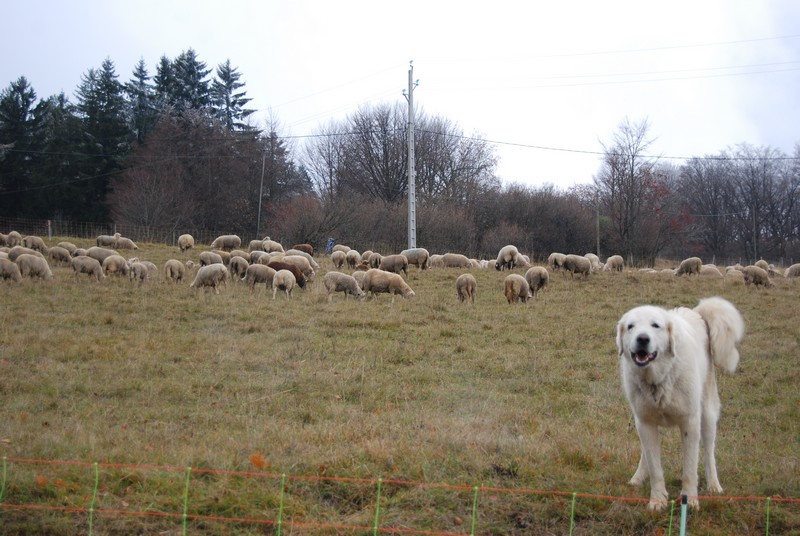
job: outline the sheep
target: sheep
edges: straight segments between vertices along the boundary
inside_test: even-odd
[[[47,262],[44,258],[45,257],[28,254],[22,254],[17,257],[15,261],[19,268],[20,273],[22,277],[37,277],[46,280],[51,280],[53,275]]]
[[[19,245],[12,247],[8,252],[8,259],[12,261],[16,261],[19,256],[23,254],[29,254],[42,257],[44,256],[41,253],[35,250]]]
[[[130,266],[135,262],[142,264],[147,268],[148,274],[148,278],[157,278],[159,271],[158,267],[154,263],[150,261],[142,260],[137,259],[139,258],[132,258],[127,260]]]
[[[213,249],[220,249],[224,251],[229,251],[234,249],[238,249],[241,245],[241,238],[236,235],[220,235],[209,245]]]
[[[547,286],[549,281],[549,274],[546,268],[539,266],[533,266],[527,270],[524,276],[529,285],[531,293],[534,298],[537,298],[539,291]]]
[[[327,290],[328,300],[331,303],[334,292],[343,292],[345,300],[349,294],[359,300],[363,300],[365,295],[358,282],[353,276],[335,271],[331,271],[326,273],[323,279],[324,284]]]
[[[48,253],[48,249],[41,237],[32,235],[29,235],[23,238],[23,245],[28,248],[38,251],[45,255]]]
[[[92,246],[86,251],[86,255],[96,259],[102,263],[106,258],[112,255],[118,255],[118,251],[97,246]]]
[[[371,250],[367,250],[361,253],[361,259],[362,261],[366,260],[368,263],[370,255],[374,252]]]
[[[331,256],[331,260],[335,268],[341,269],[346,261],[346,253],[342,251],[337,250],[332,252]]]
[[[244,259],[249,263],[250,261],[250,253],[240,249],[234,249],[229,252],[230,258],[236,257],[240,257]]]
[[[708,264],[706,265],[702,265],[700,269],[699,275],[709,277],[715,277],[722,278],[723,276],[722,274],[716,266],[712,264]]]
[[[138,250],[139,248],[131,239],[124,237],[119,237],[116,242],[115,249]]]
[[[130,272],[130,265],[126,259],[120,255],[115,254],[107,257],[101,262],[104,274],[107,276],[114,274],[122,276],[129,276]]]
[[[0,278],[4,279],[10,279],[15,282],[19,282],[22,280],[22,276],[19,267],[16,263],[5,258],[0,258]]]
[[[49,248],[48,255],[52,261],[58,263],[62,263],[69,265],[72,259],[70,252],[66,249],[60,246],[54,246]]]
[[[405,256],[408,260],[408,264],[417,266],[419,270],[424,270],[430,267],[430,255],[427,249],[423,248],[412,248],[401,251],[401,255]]]
[[[219,254],[209,251],[204,251],[199,254],[199,262],[201,267],[213,264],[223,264],[223,259]]]
[[[368,271],[368,267],[366,270],[358,270],[352,273],[352,277],[354,278],[361,289],[363,290],[364,286],[364,280],[366,275],[366,271]]]
[[[729,266],[726,270],[724,277],[725,281],[731,281],[732,283],[736,283],[743,284],[745,280],[743,272],[740,270]]]
[[[247,269],[249,265],[248,261],[244,258],[240,256],[232,256],[229,264],[229,268],[231,276],[234,281],[241,280],[245,276]]]
[[[195,244],[195,240],[191,234],[181,234],[178,239],[178,245],[181,252],[184,253],[189,250],[193,248]]]
[[[744,280],[746,286],[750,286],[751,282],[755,286],[763,286],[766,288],[773,288],[774,284],[770,279],[766,270],[758,266],[752,265],[743,268]]]
[[[400,273],[401,272],[408,276],[408,260],[404,255],[398,254],[390,255],[382,257],[378,268],[384,271],[396,273]]]
[[[769,264],[764,259],[760,259],[754,263],[754,266],[756,266],[763,269],[763,270],[768,271],[769,269]]]
[[[499,250],[495,265],[496,270],[501,271],[505,269],[513,269],[519,256],[519,250],[513,245],[506,245]]]
[[[622,256],[618,255],[613,255],[608,257],[603,267],[603,271],[623,271],[624,267],[624,260]]]
[[[74,243],[67,241],[62,241],[57,244],[57,246],[67,250],[70,254],[70,256],[74,257],[74,252],[78,249],[77,247]]]
[[[442,256],[442,263],[443,267],[448,268],[471,268],[472,266],[470,261],[465,255],[454,253],[447,253]]]
[[[251,253],[255,251],[264,251],[264,241],[262,240],[255,239],[250,241],[248,245],[248,249]]]
[[[263,250],[269,253],[275,252],[279,252],[283,253],[285,248],[279,243],[270,239],[269,237],[265,237],[262,242],[262,246]]]
[[[592,271],[600,271],[603,269],[603,265],[600,261],[598,256],[593,253],[587,253],[583,256],[590,261]]]
[[[307,280],[302,271],[296,266],[292,264],[286,262],[282,261],[272,261],[267,265],[277,271],[283,270],[287,270],[291,272],[295,277],[297,285],[301,288],[305,290]]]
[[[370,269],[369,261],[362,259],[360,263],[356,265],[355,270],[365,272]]]
[[[345,257],[347,265],[350,269],[354,269],[361,261],[362,257],[357,250],[352,249],[345,253]]]
[[[268,266],[260,264],[254,264],[249,266],[248,265],[245,275],[244,280],[250,289],[251,293],[255,291],[255,284],[264,283],[267,289],[271,287],[276,270]]]
[[[120,233],[116,233],[113,235],[101,235],[97,236],[96,241],[96,246],[101,247],[108,247],[115,248],[117,239],[121,236]]]
[[[249,260],[250,264],[254,264],[259,263],[259,260],[264,257],[269,258],[269,253],[262,250],[252,250],[249,256]]]
[[[784,273],[785,277],[800,277],[800,263],[798,263],[790,266],[786,269]]]
[[[474,276],[469,273],[463,273],[456,280],[456,289],[459,302],[463,303],[468,301],[469,303],[474,304],[475,296],[476,296],[477,282]]]
[[[549,255],[548,260],[548,264],[554,272],[562,269],[566,256],[567,255],[560,253],[554,252]]]
[[[23,244],[23,239],[22,235],[18,232],[13,230],[6,236],[6,245],[12,248],[15,246],[19,246]]]
[[[309,262],[305,257],[297,255],[287,255],[283,257],[282,262],[295,266],[300,270],[307,279],[311,279],[315,274],[315,270],[311,266]]]
[[[187,270],[184,264],[180,261],[176,259],[170,259],[165,262],[164,269],[165,278],[167,281],[172,280],[177,284],[183,281]]]
[[[200,267],[193,281],[190,285],[190,288],[210,287],[214,289],[215,294],[219,294],[219,287],[222,285],[227,285],[227,281],[229,274],[227,267],[220,263],[206,265]]]
[[[345,253],[351,249],[351,248],[345,245],[339,244],[337,244],[333,246],[332,251],[341,251]]]
[[[439,254],[431,254],[429,262],[431,267],[443,268],[444,266],[443,255]]]
[[[785,274],[778,268],[777,268],[772,264],[770,264],[767,271],[769,276],[772,278],[777,277],[785,277]]]
[[[532,297],[529,284],[523,275],[516,274],[509,274],[504,281],[504,294],[509,304],[514,304],[519,301],[526,303],[528,299]]]
[[[212,252],[218,254],[222,260],[222,262],[226,267],[230,264],[229,263],[231,256],[230,252],[224,250],[220,250],[219,249],[215,250],[211,250]]]
[[[149,276],[149,270],[147,265],[143,262],[139,261],[131,262],[129,273],[130,281],[138,281],[141,286],[148,278]]]
[[[7,246],[8,236],[8,235],[1,233],[0,234],[0,247],[2,247]]]
[[[411,298],[415,296],[414,292],[400,275],[373,268],[367,271],[364,276],[363,289],[365,293],[371,293],[373,300],[376,299],[377,293],[388,293],[392,295],[392,303],[394,303],[395,295],[400,294],[404,298]]]
[[[312,245],[307,243],[303,243],[299,244],[295,244],[292,249],[302,251],[308,254],[313,257],[314,253],[314,249]]]
[[[382,258],[381,254],[377,252],[373,252],[370,256],[368,260],[369,262],[370,268],[378,268],[380,264]]]
[[[285,299],[287,300],[291,299],[291,294],[296,282],[295,276],[288,270],[282,269],[277,271],[273,277],[272,288],[273,286],[273,300],[275,299],[278,291],[279,290],[283,291],[285,295]]]
[[[680,264],[675,274],[676,276],[680,276],[684,274],[690,275],[693,274],[699,274],[702,264],[702,260],[698,257],[691,257],[683,260]]]
[[[319,265],[310,254],[304,251],[295,249],[290,249],[285,252],[286,257],[291,255],[304,257],[308,261],[310,265],[315,271],[319,271],[320,267]]]
[[[77,248],[72,254],[73,258],[79,256],[87,256],[88,250],[84,248]]]
[[[563,265],[563,269],[571,274],[572,279],[575,274],[582,274],[586,280],[590,276],[592,269],[591,261],[585,257],[568,253],[565,257]]]

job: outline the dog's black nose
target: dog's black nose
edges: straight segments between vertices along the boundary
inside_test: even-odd
[[[640,335],[636,337],[636,342],[637,346],[641,348],[645,348],[649,346],[650,339],[649,336],[645,335]]]

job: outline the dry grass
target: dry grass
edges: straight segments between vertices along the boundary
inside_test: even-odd
[[[719,378],[723,407],[717,454],[721,482],[729,495],[800,497],[800,437],[797,302],[800,281],[783,281],[768,291],[703,278],[688,279],[635,273],[597,274],[585,282],[553,275],[548,289],[533,304],[508,306],[502,293],[503,273],[474,270],[479,290],[475,307],[457,302],[454,282],[461,270],[410,271],[409,283],[418,296],[412,300],[343,301],[340,293],[328,304],[321,278],[288,302],[264,292],[252,296],[243,285],[230,285],[217,296],[160,280],[140,287],[118,279],[100,285],[74,280],[68,268],[55,267],[56,281],[0,285],[0,451],[5,457],[193,467],[190,514],[276,520],[281,480],[205,472],[201,469],[407,481],[516,489],[559,490],[620,497],[646,497],[650,488],[632,489],[626,485],[638,462],[638,441],[619,382],[613,328],[621,313],[638,303],[693,306],[701,296],[722,295],[740,307],[748,325],[739,372]],[[473,491],[388,484],[382,489],[382,527],[470,533]],[[374,483],[290,479],[285,495],[284,519],[296,522],[373,526],[375,508]],[[485,492],[479,498],[478,534],[563,534],[569,531],[570,496]],[[102,467],[96,508],[108,510],[182,512],[185,472],[156,469]],[[4,503],[88,507],[93,491],[92,467],[10,463]],[[667,514],[649,514],[642,503],[586,499],[577,502],[574,534],[652,534],[668,528]],[[689,520],[693,534],[764,533],[765,505],[757,502],[702,501],[703,509]],[[85,513],[0,509],[0,533],[72,534],[89,531]],[[94,534],[180,532],[181,519],[106,513],[95,518]],[[192,519],[189,533],[264,533],[271,526]],[[668,491],[679,492],[680,448],[676,430],[669,431],[663,445]],[[798,534],[800,507],[774,503],[769,527],[773,534]],[[145,243],[138,255],[161,266],[168,257],[183,258],[177,249]],[[284,533],[331,534],[350,531],[286,525]]]

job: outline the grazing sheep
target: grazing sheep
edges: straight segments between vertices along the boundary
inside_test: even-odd
[[[315,271],[319,271],[320,267],[319,265],[310,254],[304,251],[299,250],[295,249],[290,249],[285,252],[285,256],[300,256],[305,258],[309,263],[311,267]]]
[[[270,239],[269,237],[265,237],[262,242],[262,246],[263,250],[269,253],[276,252],[284,253],[284,247],[279,243]]]
[[[593,272],[600,271],[603,269],[603,265],[600,261],[598,256],[593,253],[587,253],[583,256],[589,260],[591,264],[591,268]]]
[[[531,293],[534,298],[537,298],[539,291],[547,286],[549,279],[549,274],[546,268],[539,266],[533,266],[527,270],[524,276],[529,285]]]
[[[346,261],[346,253],[342,251],[337,250],[332,252],[331,256],[331,260],[335,268],[341,269]]]
[[[193,236],[189,234],[181,234],[178,239],[178,245],[181,252],[184,253],[190,249],[194,248],[195,242]]]
[[[234,282],[241,279],[245,276],[247,269],[249,265],[248,261],[244,258],[240,256],[232,256],[229,264],[229,268],[231,276]]]
[[[134,250],[138,250],[139,248],[131,239],[124,237],[119,237],[116,242],[115,249]]]
[[[419,270],[424,270],[430,267],[430,255],[427,249],[423,248],[410,248],[401,252],[408,260],[408,264],[417,266]]]
[[[548,260],[548,264],[554,272],[562,269],[566,256],[567,255],[560,253],[554,252],[549,255]]]
[[[222,250],[212,250],[212,252],[218,255],[219,255],[222,260],[222,263],[227,267],[229,264],[231,256],[230,252]]]
[[[175,282],[176,284],[182,282],[186,274],[186,266],[181,261],[174,259],[170,259],[165,262],[164,269],[165,278],[167,281],[171,280]]]
[[[282,262],[295,266],[300,270],[307,279],[311,279],[315,275],[315,271],[311,266],[309,262],[305,257],[297,255],[287,255],[283,257]]]
[[[62,241],[57,244],[57,246],[66,249],[70,254],[70,255],[74,257],[74,252],[78,249],[76,245],[74,243],[67,241]]]
[[[139,262],[144,265],[147,269],[149,274],[148,278],[154,279],[158,277],[159,271],[158,267],[152,262],[144,260],[140,260],[136,258],[131,258],[133,259],[128,259],[129,265],[135,262]]]
[[[360,263],[356,265],[355,270],[360,271],[364,271],[364,272],[370,269],[369,261],[362,259]]]
[[[767,271],[758,266],[752,265],[743,268],[742,271],[744,278],[745,285],[748,286],[752,283],[755,286],[763,286],[766,288],[773,288],[774,284],[770,279]]]
[[[110,276],[114,274],[121,276],[129,276],[130,272],[130,264],[125,258],[120,255],[115,254],[107,257],[102,261],[102,265],[103,271],[106,276]]]
[[[778,268],[777,268],[772,264],[770,264],[767,271],[769,275],[771,278],[778,277],[785,277],[785,273]]]
[[[364,280],[366,275],[366,271],[368,271],[369,267],[365,270],[358,270],[352,273],[352,277],[354,278],[361,289],[363,290],[364,286]],[[365,261],[362,261],[362,265],[363,263]]]
[[[229,251],[234,249],[238,249],[241,245],[241,238],[236,235],[221,235],[216,238],[209,246],[213,249],[220,249],[224,251]]]
[[[790,266],[786,269],[784,273],[785,277],[800,277],[800,263],[798,263]]]
[[[611,255],[606,261],[603,267],[603,271],[623,271],[624,267],[624,260],[622,256],[618,255]]]
[[[41,253],[35,250],[19,245],[12,247],[8,252],[8,259],[12,261],[16,261],[19,256],[23,254],[29,254],[42,257],[44,256]]]
[[[219,294],[219,287],[222,285],[227,285],[227,281],[229,274],[227,267],[220,263],[216,263],[200,267],[193,281],[190,285],[190,288],[210,287],[214,289],[215,294]]]
[[[727,267],[724,277],[725,281],[731,281],[732,283],[736,283],[743,284],[745,280],[744,275],[742,271],[733,267]]]
[[[571,274],[572,279],[575,274],[582,274],[586,280],[590,276],[592,269],[591,261],[585,257],[568,253],[565,257],[563,265],[563,269]]]
[[[272,288],[273,286],[273,300],[275,300],[278,290],[284,291],[285,299],[287,300],[291,299],[291,294],[296,282],[296,277],[288,270],[282,269],[277,271],[273,277]]]
[[[260,262],[260,259],[265,258],[269,259],[270,254],[262,250],[251,250],[249,258],[250,264],[255,264]]]
[[[240,257],[244,259],[249,263],[250,261],[250,253],[240,249],[234,249],[229,252],[230,258],[236,257]]]
[[[260,251],[264,252],[264,245],[263,247],[264,241],[262,240],[254,239],[249,242],[248,247],[249,252]]]
[[[19,282],[22,280],[22,276],[19,267],[16,263],[5,258],[0,258],[0,278],[4,279],[10,279],[15,282]]]
[[[27,254],[22,254],[17,257],[15,261],[19,268],[20,273],[22,277],[37,277],[44,280],[51,280],[53,275],[47,262],[42,256]]]
[[[430,267],[444,268],[444,264],[443,255],[439,254],[432,254],[430,257]],[[494,261],[491,262],[494,264]]]
[[[472,264],[468,258],[464,255],[455,253],[447,253],[442,256],[442,263],[445,268],[472,268]]]
[[[112,255],[118,255],[118,252],[115,250],[96,246],[92,246],[86,251],[86,255],[96,259],[102,263],[106,258]]]
[[[271,287],[276,270],[268,266],[260,264],[254,264],[247,267],[244,280],[249,287],[251,292],[254,292],[256,284],[264,283],[267,289]]]
[[[363,285],[363,289],[365,293],[371,293],[373,300],[376,299],[377,293],[388,293],[392,295],[392,304],[394,301],[395,295],[400,294],[404,298],[411,298],[415,296],[414,292],[399,274],[387,272],[379,269],[370,269],[365,273]]]
[[[381,253],[376,252],[372,252],[368,260],[369,262],[370,268],[379,268],[382,257]]]
[[[121,236],[120,233],[116,233],[113,235],[101,235],[97,236],[96,241],[96,245],[99,247],[106,247],[115,248],[117,239]]]
[[[370,255],[374,252],[371,250],[367,250],[361,253],[361,259],[362,263],[365,259],[368,263]]]
[[[57,263],[63,263],[69,265],[72,259],[71,253],[66,249],[60,246],[54,246],[49,249],[48,254],[51,260]]]
[[[0,247],[2,247],[7,246],[8,236],[8,235],[1,233],[0,234]]]
[[[709,277],[714,277],[721,278],[724,276],[715,265],[711,264],[702,265],[700,269],[699,275]]]
[[[768,272],[769,270],[769,264],[764,259],[760,259],[754,263],[754,265]]]
[[[404,255],[398,254],[393,254],[382,257],[378,268],[387,272],[399,273],[401,272],[408,276],[408,260]]]
[[[48,248],[41,237],[32,235],[29,235],[23,238],[23,245],[28,248],[38,251],[45,255],[48,253]]]
[[[292,249],[302,251],[312,256],[314,255],[314,249],[312,245],[307,243],[303,243],[301,244],[295,244]]]
[[[6,236],[6,245],[12,248],[15,246],[21,246],[23,243],[23,239],[22,235],[18,232],[13,230]]]
[[[84,248],[77,248],[72,254],[73,257],[82,256],[88,256],[87,254],[88,250]]]
[[[346,301],[348,295],[352,295],[359,300],[363,300],[365,295],[358,282],[353,276],[335,271],[331,271],[326,273],[323,279],[324,285],[327,290],[328,302],[332,301],[333,292],[343,292]]]
[[[463,303],[467,301],[472,304],[474,303],[477,287],[477,282],[474,276],[469,273],[463,273],[456,280],[456,289],[459,302]]]
[[[347,264],[350,269],[354,269],[361,261],[362,257],[358,251],[351,249],[345,253],[345,259]]]
[[[282,261],[272,261],[267,265],[277,271],[283,270],[287,270],[291,272],[295,277],[296,282],[299,287],[303,289],[306,287],[307,279],[301,270],[296,266],[292,264]]]
[[[532,298],[529,285],[526,279],[522,275],[516,274],[509,274],[504,281],[504,294],[509,304],[514,304],[519,301],[526,303],[528,298]]]
[[[345,253],[351,249],[351,248],[345,245],[339,244],[337,244],[333,246],[332,251],[341,251]]]
[[[699,274],[702,264],[702,260],[698,257],[692,257],[685,259],[680,263],[679,267],[675,273],[676,276],[680,276],[684,274],[690,275],[693,274]]]
[[[516,264],[518,259],[520,256],[518,249],[513,245],[506,245],[499,250],[495,265],[496,270],[501,271],[507,269],[513,269]]]
[[[219,254],[209,251],[204,251],[199,254],[199,262],[201,267],[213,264],[224,264],[222,258]]]
[[[150,271],[145,263],[140,261],[136,261],[131,263],[129,272],[129,276],[131,281],[138,281],[141,286],[144,282],[148,279]]]

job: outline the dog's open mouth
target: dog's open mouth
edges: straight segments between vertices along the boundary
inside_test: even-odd
[[[633,359],[637,366],[643,367],[647,365],[654,360],[657,356],[657,352],[649,353],[645,349],[641,349],[637,351],[631,353]]]

